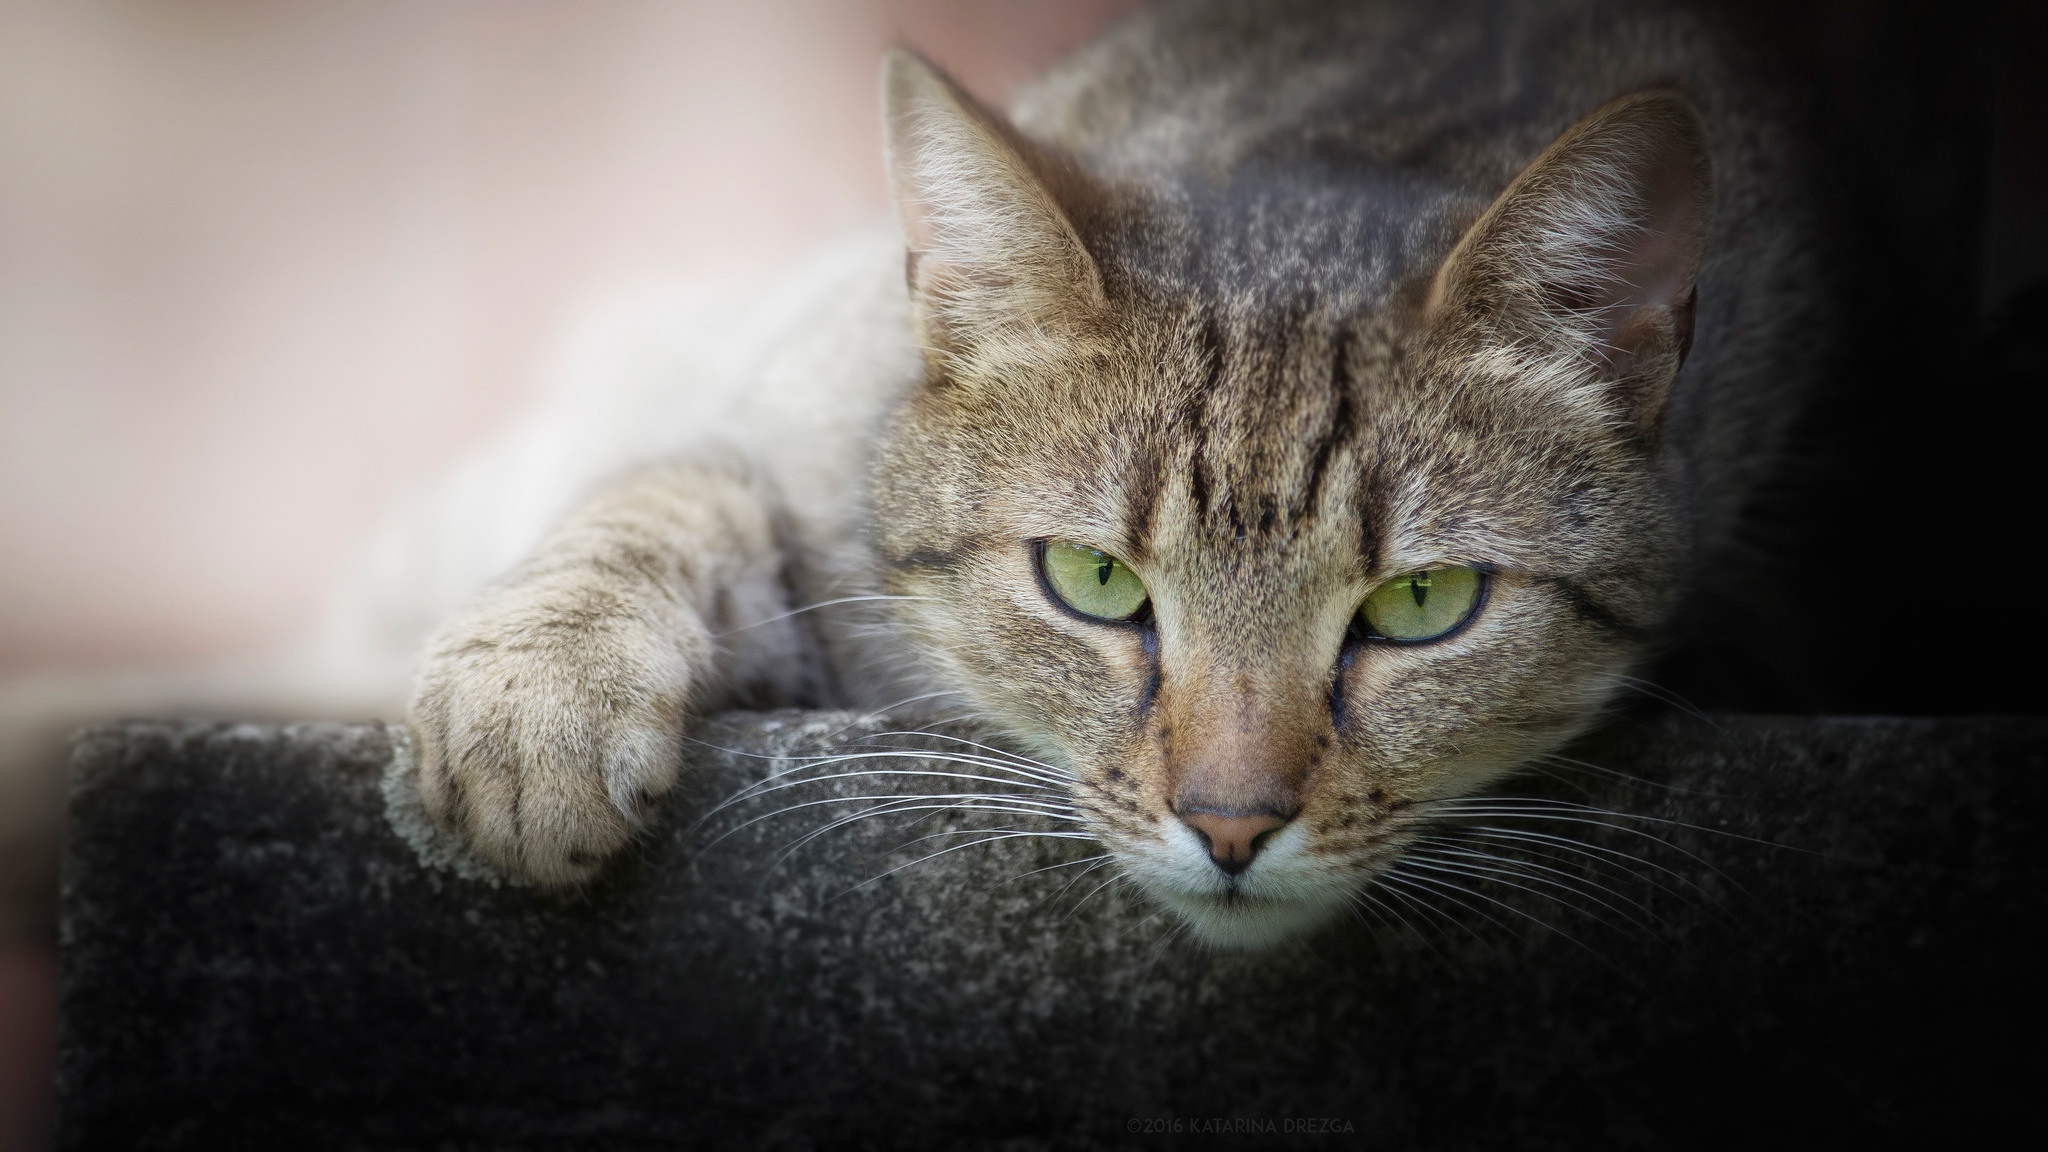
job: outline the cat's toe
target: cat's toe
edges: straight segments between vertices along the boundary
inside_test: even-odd
[[[429,815],[462,836],[480,856],[500,867],[546,885],[574,885],[590,880],[644,822],[649,803],[674,781],[673,761],[656,753],[659,741],[643,735],[623,738],[593,765],[587,740],[575,740],[547,746],[515,746],[500,755],[447,755],[447,746],[421,736],[421,796]]]
[[[669,790],[678,776],[683,728],[712,647],[695,618],[626,597],[589,572],[577,577],[547,576],[508,584],[447,625],[430,646],[409,712],[418,751],[421,797],[428,812],[490,862],[540,883],[563,886],[588,880],[631,839],[649,813],[650,800]]]
[[[680,691],[642,691],[587,698],[582,694],[486,692],[479,676],[428,678],[409,713],[418,755],[420,797],[429,815],[462,837],[479,856],[504,869],[546,885],[571,885],[589,880],[644,824],[655,800],[673,786],[678,773],[682,716]],[[528,683],[552,684],[553,678],[532,676]]]

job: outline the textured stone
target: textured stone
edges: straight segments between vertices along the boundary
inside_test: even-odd
[[[409,814],[402,741],[382,725],[131,724],[94,730],[80,742],[63,880],[62,1148],[1168,1147],[1213,1144],[1219,1126],[1277,1142],[1388,1147],[1870,1146],[1984,1134],[2028,1113],[2041,1080],[2041,819],[2048,722],[1655,718],[1618,725],[1574,753],[1630,777],[1587,769],[1528,776],[1503,791],[1629,812],[1627,819],[1552,808],[1553,818],[1502,817],[1489,824],[1581,838],[1615,863],[1589,872],[1582,857],[1525,855],[1518,887],[1443,873],[1470,893],[1383,895],[1354,921],[1272,954],[1217,954],[1191,946],[1108,869],[1088,871],[1092,842],[1016,836],[891,869],[972,835],[905,843],[947,829],[1057,827],[992,813],[865,819],[784,850],[853,805],[827,802],[747,823],[782,803],[959,787],[920,777],[864,776],[787,789],[691,824],[721,798],[818,752],[946,746],[849,715],[785,713],[719,717],[696,732],[692,770],[651,832],[587,891],[552,893],[495,881]]]

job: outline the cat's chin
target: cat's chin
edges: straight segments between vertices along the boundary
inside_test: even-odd
[[[1262,950],[1320,928],[1348,907],[1361,877],[1356,868],[1334,867],[1309,853],[1304,831],[1297,825],[1278,833],[1245,872],[1229,878],[1211,862],[1207,845],[1183,824],[1163,821],[1156,838],[1115,845],[1130,874],[1152,898],[1177,915],[1195,939],[1208,947],[1226,950]]]
[[[1235,950],[1263,950],[1323,926],[1347,906],[1357,877],[1305,860],[1299,831],[1292,829],[1278,837],[1251,867],[1235,879],[1228,879],[1210,863],[1207,849],[1190,834],[1143,846],[1126,857],[1132,875],[1153,898],[1178,916],[1197,940],[1212,948]]]
[[[1180,890],[1153,888],[1152,895],[1181,918],[1196,939],[1211,948],[1250,951],[1266,949],[1326,924],[1343,906],[1342,898],[1263,898],[1234,893],[1216,895],[1192,893]]]

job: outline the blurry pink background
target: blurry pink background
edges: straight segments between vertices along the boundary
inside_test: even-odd
[[[746,3],[218,0],[0,0],[0,675],[260,654],[309,629],[329,584],[392,498],[513,415],[550,341],[588,304],[656,277],[755,279],[774,274],[823,237],[886,215],[875,93],[878,55],[890,43],[914,44],[993,100],[1131,4],[1128,0],[750,0]]]
[[[392,501],[515,416],[549,347],[585,309],[652,281],[768,278],[834,232],[886,218],[876,94],[879,52],[895,42],[915,45],[994,101],[1134,0],[759,0],[721,4],[652,0],[551,3],[520,0],[0,0],[0,678],[259,656],[310,632],[328,589]],[[48,940],[0,937],[0,1152],[46,1146],[51,1113],[57,959]]]

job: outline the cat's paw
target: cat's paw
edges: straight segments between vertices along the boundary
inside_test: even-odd
[[[709,645],[699,622],[658,619],[619,603],[511,587],[447,625],[430,647],[408,716],[416,740],[421,798],[429,815],[460,834],[484,859],[544,884],[561,885],[585,881],[643,824],[650,804],[676,780],[683,726]]]

